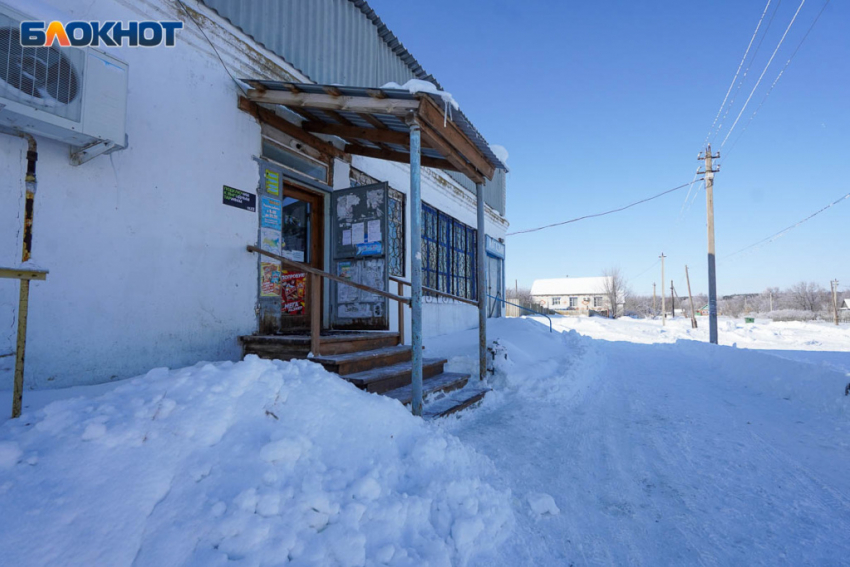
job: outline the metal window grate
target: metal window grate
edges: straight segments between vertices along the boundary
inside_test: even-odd
[[[474,300],[477,296],[476,277],[477,231],[461,222],[430,206],[422,203],[422,223],[423,285],[461,297]]]

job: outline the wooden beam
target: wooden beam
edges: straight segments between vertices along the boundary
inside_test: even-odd
[[[456,151],[450,144],[425,123],[421,121],[420,126],[423,141],[439,151],[453,167],[477,183],[484,183],[484,178],[478,170],[465,160],[463,156]]]
[[[420,119],[442,137],[464,157],[484,176],[488,179],[492,179],[496,167],[489,162],[481,151],[460,129],[452,120],[445,121],[447,126],[443,127],[444,117],[444,111],[429,97],[423,96],[419,114]]]
[[[370,97],[378,99],[383,99],[387,98],[387,95],[382,90],[378,89],[367,89],[367,93]]]
[[[306,122],[302,124],[302,128],[307,131],[337,136],[348,139],[362,139],[377,143],[389,143],[401,145],[407,147],[409,144],[409,135],[404,132],[398,132],[390,130],[379,130],[371,128],[364,128],[353,126],[331,124],[320,122]]]
[[[257,89],[250,89],[247,94],[247,98],[256,103],[281,104],[290,107],[312,107],[322,109],[340,110],[356,112],[378,113],[402,116],[419,109],[420,99],[377,99],[366,97],[336,96],[326,94],[296,93],[285,91],[269,91],[261,92]]]
[[[308,132],[284,119],[268,109],[263,108],[243,97],[239,98],[239,108],[244,111],[248,112],[257,118],[257,119],[326,154],[343,160],[346,153],[329,143],[313,135]]]
[[[351,154],[408,164],[410,163],[410,155],[407,153],[394,151],[389,149],[380,149],[370,148],[363,146],[355,146],[350,144],[346,146],[345,151]],[[447,170],[460,171],[456,167],[447,160],[434,158],[425,155],[421,155],[421,166]]]
[[[46,280],[48,272],[47,270],[37,270],[14,268],[0,267],[0,278],[24,280]]]

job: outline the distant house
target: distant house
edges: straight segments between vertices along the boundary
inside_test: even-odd
[[[588,315],[596,313],[608,316],[612,307],[606,293],[606,283],[612,278],[606,277],[584,277],[582,278],[564,278],[535,280],[532,286],[531,294],[536,303],[542,307],[547,308],[566,315]],[[624,298],[618,298],[616,309],[618,314],[622,314],[624,307]]]
[[[840,310],[850,310],[850,298],[845,298],[847,299],[844,299],[842,304],[840,308]]]

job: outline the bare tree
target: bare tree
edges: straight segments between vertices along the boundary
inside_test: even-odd
[[[618,267],[614,267],[603,270],[603,276],[605,277],[604,292],[606,298],[609,306],[609,317],[616,318],[622,314],[619,309],[619,304],[624,304],[628,292],[625,279]]]
[[[814,312],[820,310],[822,303],[825,291],[823,287],[814,282],[799,282],[791,287],[788,292],[791,300],[795,307],[802,310]]]

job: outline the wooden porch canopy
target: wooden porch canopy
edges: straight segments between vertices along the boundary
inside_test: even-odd
[[[338,157],[345,153],[410,164],[410,119],[415,119],[421,127],[421,165],[460,172],[479,185],[492,178],[496,168],[506,169],[481,135],[461,112],[446,106],[438,95],[421,92],[413,94],[403,89],[370,88],[322,85],[243,79],[251,88],[240,101],[241,108],[294,137]],[[298,127],[258,104],[281,105],[293,113],[302,121]],[[342,151],[312,134],[332,135],[346,142]]]

